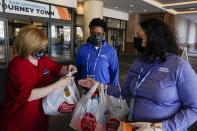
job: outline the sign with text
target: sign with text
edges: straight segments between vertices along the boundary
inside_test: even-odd
[[[22,0],[5,0],[5,4],[1,6],[5,9],[6,14],[7,13],[11,13],[25,15],[36,16],[41,17],[45,17],[49,18],[49,16],[54,14],[53,12],[49,11],[49,5],[45,4],[42,4],[28,1]]]

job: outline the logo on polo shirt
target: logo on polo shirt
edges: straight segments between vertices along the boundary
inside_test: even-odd
[[[161,72],[169,72],[169,69],[165,67],[160,67],[159,70]]]

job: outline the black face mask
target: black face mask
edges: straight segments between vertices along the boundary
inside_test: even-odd
[[[143,47],[142,44],[143,39],[139,37],[134,37],[134,48],[137,49],[138,52],[143,53],[146,49],[146,47]]]
[[[95,45],[99,45],[104,41],[104,37],[100,35],[90,35],[89,40],[91,42]]]

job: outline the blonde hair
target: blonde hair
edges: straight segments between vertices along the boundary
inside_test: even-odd
[[[19,31],[19,32],[16,38],[14,45],[14,50],[16,51],[16,55],[17,55],[24,58],[33,53],[39,50],[40,50],[47,45],[48,41],[48,39],[47,37],[42,30],[37,27],[33,25],[28,25],[24,27]]]

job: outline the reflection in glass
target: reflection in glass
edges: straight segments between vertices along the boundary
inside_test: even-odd
[[[52,59],[58,62],[63,62],[67,61],[71,59],[71,40],[70,35],[71,37],[70,31],[71,33],[70,26],[62,26],[52,25],[51,28],[51,37],[52,35],[51,44],[51,53]]]
[[[120,20],[116,19],[107,19],[107,24],[108,28],[120,28]]]
[[[5,53],[5,32],[4,25],[5,27],[4,22],[5,21],[0,21],[0,64],[2,65],[6,64]]]
[[[83,27],[76,27],[76,31],[75,40],[74,48],[75,46],[75,54],[77,54],[77,52],[80,46],[83,42]]]

